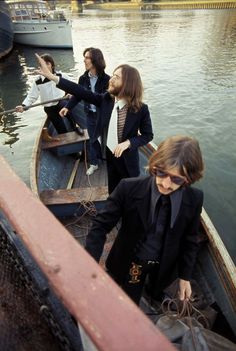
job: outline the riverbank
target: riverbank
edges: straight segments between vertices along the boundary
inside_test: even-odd
[[[136,9],[141,10],[157,10],[180,9],[236,9],[236,0],[230,0],[232,1],[224,0],[209,0],[207,1],[203,0],[193,1],[169,1],[147,2],[138,1],[106,2],[102,2],[100,3],[92,1],[88,1],[82,5],[86,9],[92,9],[115,10],[132,10]]]

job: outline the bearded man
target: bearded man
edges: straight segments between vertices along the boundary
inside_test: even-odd
[[[106,153],[108,177],[108,192],[111,193],[123,178],[138,177],[140,173],[138,147],[143,146],[153,139],[152,125],[148,106],[142,102],[143,88],[141,78],[137,69],[129,65],[125,64],[119,66],[115,69],[111,78],[110,78],[107,92],[100,94],[86,89],[79,85],[61,77],[57,77],[49,71],[44,61],[36,54],[38,60],[40,65],[39,73],[56,83],[57,87],[73,95],[79,100],[83,100],[98,107],[99,109],[98,117],[99,121],[98,126],[102,129],[107,131],[106,149]]]

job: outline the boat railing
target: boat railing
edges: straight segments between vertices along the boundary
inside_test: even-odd
[[[13,171],[2,156],[0,156],[0,209],[6,217],[14,231],[48,279],[55,293],[63,303],[77,322],[83,329],[97,349],[103,351],[114,351],[118,350],[127,351],[133,350],[138,351],[172,351],[177,350],[170,343],[143,313],[115,283],[107,274],[77,242],[40,201],[27,187]]]

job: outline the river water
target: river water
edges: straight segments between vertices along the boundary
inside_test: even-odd
[[[186,134],[196,137],[200,142],[206,166],[205,177],[197,185],[204,190],[205,196],[204,206],[235,262],[236,256],[236,242],[235,238],[236,220],[235,200],[236,194],[236,10],[143,11],[106,11],[86,10],[81,14],[71,14],[74,50],[46,50],[55,57],[58,69],[68,73],[74,81],[84,70],[82,51],[89,46],[99,47],[103,51],[107,65],[107,73],[111,74],[113,69],[121,63],[128,63],[139,69],[144,84],[145,94],[144,100],[150,108],[155,134],[154,141],[158,143],[169,135]],[[0,119],[0,152],[9,162],[20,177],[29,185],[29,176],[30,162],[33,145],[44,114],[41,106],[20,114],[10,114]],[[11,55],[0,63],[0,110],[10,109],[21,103],[34,77],[33,72],[36,65],[35,52],[44,54],[45,50],[16,46]]]

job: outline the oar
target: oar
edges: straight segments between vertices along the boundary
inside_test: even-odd
[[[61,98],[58,98],[42,102],[30,105],[31,106],[23,106],[23,110],[25,111],[31,108],[50,103],[59,101],[64,100],[70,98],[66,96],[65,96]],[[0,118],[3,115],[14,112],[17,112],[15,108],[13,109],[8,110],[1,112],[0,113]]]

